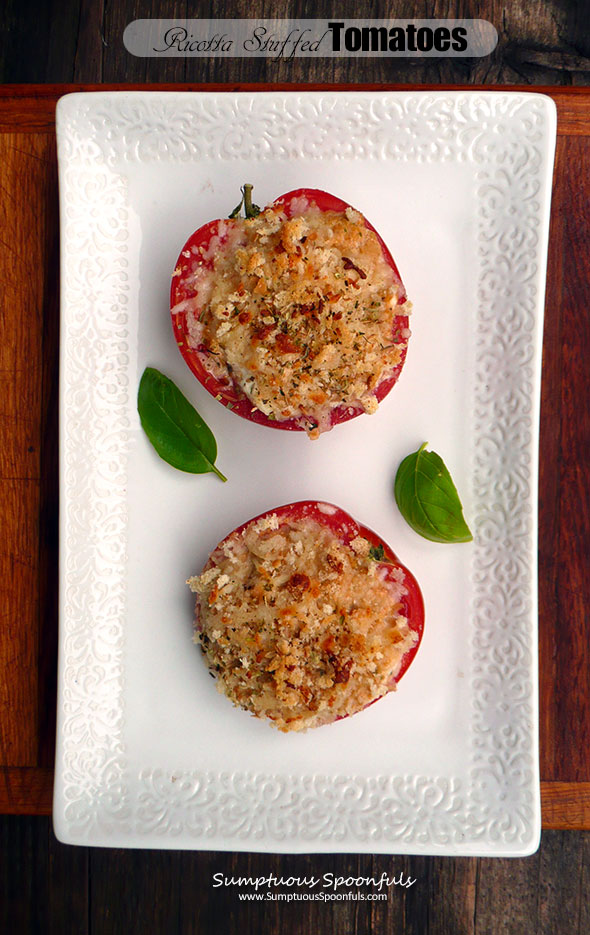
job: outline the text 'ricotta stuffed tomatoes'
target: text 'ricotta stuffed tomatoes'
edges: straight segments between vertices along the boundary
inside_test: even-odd
[[[336,506],[318,501],[301,501],[269,511],[236,528],[214,549],[202,572],[187,582],[196,595],[195,636],[220,689],[234,704],[286,731],[318,727],[357,713],[392,690],[414,658],[422,636],[424,620],[422,595],[415,579],[379,537]]]
[[[229,219],[210,221],[190,236],[178,258],[171,285],[171,311],[175,336],[182,354],[195,376],[214,397],[243,417],[274,428],[306,431],[311,438],[362,413],[372,413],[397,381],[407,353],[409,301],[391,253],[370,223],[346,202],[323,191],[301,188],[279,197],[262,211],[251,203],[251,186],[245,185],[242,202]],[[236,216],[243,203],[246,217]]]

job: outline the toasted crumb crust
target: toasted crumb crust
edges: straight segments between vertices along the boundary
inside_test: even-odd
[[[236,219],[231,225],[221,222],[220,234],[199,256],[189,258],[191,270],[186,279],[195,297],[181,303],[176,310],[186,312],[189,345],[203,353],[206,369],[222,381],[232,380],[261,412],[276,422],[297,419],[313,438],[331,427],[332,410],[345,406],[373,413],[379,404],[374,391],[392,373],[403,358],[410,331],[397,325],[396,317],[409,314],[411,303],[397,304],[403,287],[386,260],[375,232],[367,228],[361,215],[350,207],[345,212],[323,211],[303,200],[298,216],[287,218],[281,207],[269,207],[255,219]]]
[[[271,514],[232,534],[214,551],[202,574],[189,579],[188,584],[196,594],[195,642],[200,643],[211,672],[217,677],[217,688],[239,706],[270,722],[283,731],[306,730],[355,713],[393,689],[403,656],[418,640],[401,611],[405,592],[402,569],[386,569],[370,556],[370,543],[360,535],[347,545],[328,528],[308,517],[288,521]]]

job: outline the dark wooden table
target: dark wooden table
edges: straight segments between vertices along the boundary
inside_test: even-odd
[[[176,59],[163,62],[130,58],[121,46],[122,29],[134,17],[185,14],[184,4],[86,2],[77,0],[45,5],[9,0],[0,52],[0,81],[13,82],[0,90],[0,178],[2,312],[0,458],[2,624],[0,630],[0,794],[0,912],[0,932],[230,932],[443,933],[549,933],[590,931],[590,648],[590,563],[588,557],[590,518],[587,471],[590,436],[588,361],[590,357],[589,270],[590,262],[590,41],[582,16],[583,4],[478,4],[429,4],[428,16],[477,15],[494,21],[501,38],[496,52],[485,60],[319,60],[270,63],[248,60]],[[539,607],[543,836],[539,854],[522,860],[376,857],[348,855],[298,856],[126,851],[63,847],[52,836],[49,816],[53,761],[57,619],[57,508],[58,261],[59,257],[54,121],[55,99],[72,86],[112,82],[228,83],[274,82],[393,85],[534,85],[555,97],[559,121],[550,241],[543,364],[539,504]],[[212,874],[300,876],[329,872],[346,876],[393,875],[417,880],[412,887],[391,886],[384,902],[242,902],[236,886],[213,888]],[[423,4],[371,4],[372,18],[425,15]],[[271,14],[259,1],[248,6],[235,2],[225,15],[251,17]],[[275,15],[304,16],[304,4],[293,3]],[[213,16],[208,3],[191,4],[191,16]],[[339,17],[354,17],[354,3],[338,4]],[[317,17],[334,15],[322,0],[313,9]]]
[[[0,659],[6,674],[0,692],[0,812],[51,814],[55,692],[57,541],[57,469],[58,233],[54,112],[58,97],[76,87],[114,89],[122,86],[6,86],[0,92],[0,162],[3,185],[0,200],[4,230],[12,233],[0,257],[0,273],[4,288],[6,341],[3,346],[4,404],[1,489],[5,535],[2,549],[5,625],[0,633]],[[579,470],[588,441],[588,391],[583,341],[589,338],[586,321],[578,312],[586,306],[584,263],[588,248],[586,211],[590,187],[590,89],[546,89],[558,106],[558,135],[550,241],[544,354],[540,470],[540,606],[541,766],[544,828],[590,828],[590,718],[586,711],[590,693],[590,621],[585,617],[583,604],[586,569],[584,511],[585,481]],[[193,88],[212,86],[166,85],[158,87]]]

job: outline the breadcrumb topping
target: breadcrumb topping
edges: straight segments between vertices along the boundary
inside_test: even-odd
[[[370,557],[370,543],[359,536],[348,546],[329,528],[308,517],[286,521],[270,515],[231,535],[214,551],[203,573],[187,580],[196,596],[195,642],[199,643],[220,691],[241,707],[286,732],[316,727],[357,712],[392,689],[404,655],[418,641],[401,610],[405,592],[402,569],[385,568]]]
[[[276,421],[297,420],[313,438],[331,427],[331,411],[344,405],[375,413],[378,403],[374,390],[391,374],[402,359],[410,332],[397,326],[396,316],[409,314],[411,303],[397,304],[403,292],[399,279],[386,261],[376,234],[365,226],[363,217],[351,207],[344,213],[319,210],[314,204],[302,203],[300,215],[288,219],[279,207],[269,207],[254,219],[237,219],[222,229],[202,254],[191,258],[183,275],[194,297],[179,303],[172,312],[187,312],[188,343],[201,354],[205,366],[216,378],[237,384],[257,409]],[[229,237],[222,247],[220,237]]]

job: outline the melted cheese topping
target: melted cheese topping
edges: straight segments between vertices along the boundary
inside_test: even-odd
[[[299,206],[302,213],[288,220],[280,208],[268,208],[255,219],[236,219],[231,226],[222,222],[220,234],[201,256],[190,258],[190,270],[185,281],[195,295],[172,310],[187,312],[188,344],[201,351],[203,363],[218,379],[238,385],[255,407],[275,421],[296,420],[313,438],[331,427],[331,412],[340,406],[372,413],[377,410],[376,388],[400,364],[410,331],[400,328],[396,316],[409,314],[410,303],[397,306],[402,286],[384,256],[377,235],[366,227],[361,215],[349,207],[345,213],[323,212],[305,202]]]
[[[301,730],[326,724],[359,711],[394,688],[403,655],[418,641],[402,613],[400,601],[405,594],[402,569],[396,569],[391,577],[370,555],[370,542],[359,536],[347,546],[328,528],[308,517],[287,522],[272,514],[228,537],[213,553],[203,573],[186,582],[197,595],[195,633],[220,690],[236,704],[284,731]]]

